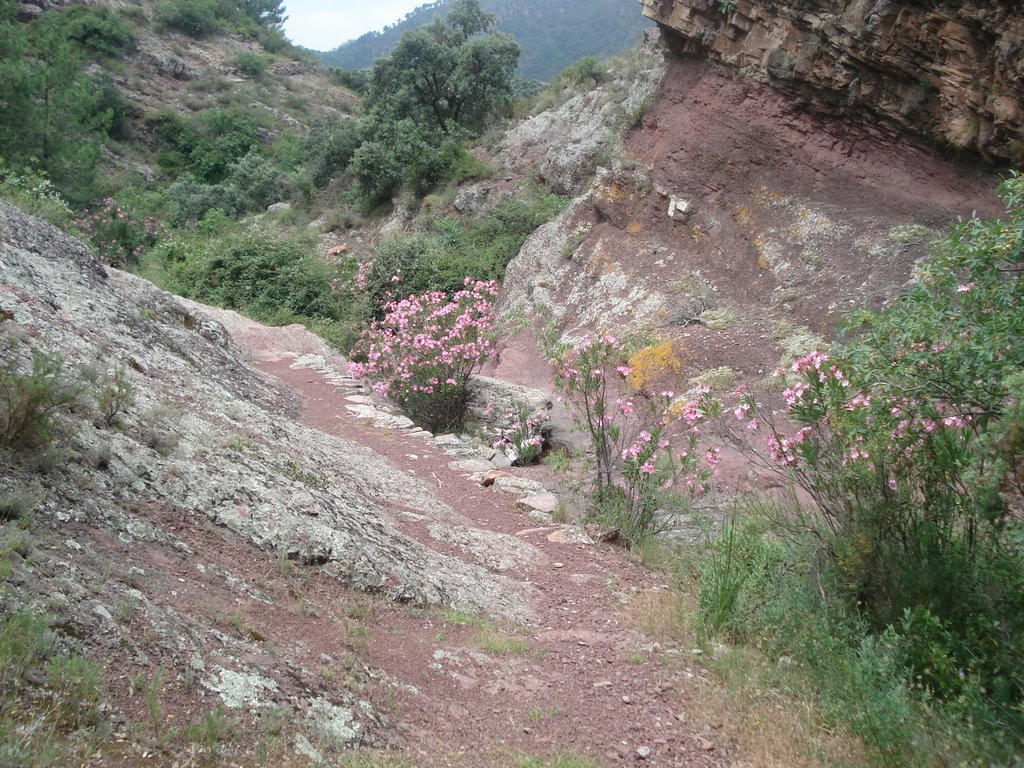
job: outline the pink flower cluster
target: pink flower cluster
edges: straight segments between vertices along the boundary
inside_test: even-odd
[[[786,466],[793,467],[797,466],[799,462],[798,449],[811,432],[811,427],[803,427],[793,436],[779,440],[775,435],[768,435],[765,439],[771,459]]]
[[[483,361],[495,353],[492,335],[495,317],[493,305],[498,285],[493,281],[474,281],[467,278],[464,289],[450,296],[438,291],[390,302],[385,306],[385,317],[371,326],[365,337],[366,363],[350,363],[350,374],[374,379],[373,390],[381,396],[391,398],[413,419],[430,424],[432,428],[451,427],[455,422],[443,423],[451,418],[460,419],[465,406],[465,389],[470,375]]]
[[[119,204],[111,197],[105,197],[101,206],[88,212],[76,221],[79,228],[85,233],[101,260],[115,267],[122,267],[135,261],[143,249],[155,245],[159,239],[168,237],[169,233],[165,226],[154,217],[139,217],[126,206]]]

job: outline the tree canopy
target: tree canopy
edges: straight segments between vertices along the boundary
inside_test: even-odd
[[[460,130],[479,132],[485,127],[487,119],[507,105],[512,95],[512,79],[521,49],[513,38],[494,30],[494,17],[483,12],[478,0],[456,0],[446,17],[438,17],[421,29],[405,33],[390,54],[377,60],[373,68],[367,101],[370,110],[379,118],[410,118],[422,124],[428,124],[445,135]]]

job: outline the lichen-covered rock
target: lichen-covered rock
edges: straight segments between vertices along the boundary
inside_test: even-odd
[[[644,14],[659,23],[672,50],[702,57],[737,68],[743,74],[784,86],[807,88],[839,108],[861,107],[911,132],[928,137],[941,137],[953,147],[974,149],[992,161],[1024,162],[1024,12],[1016,0],[910,3],[887,0],[843,0],[834,3],[817,0],[712,0],[642,0]]]
[[[60,615],[60,634],[82,639],[107,661],[117,658],[151,671],[158,665],[215,693],[223,705],[250,713],[270,705],[312,712],[310,720],[328,728],[337,742],[365,741],[379,725],[374,714],[345,699],[341,688],[332,691],[331,708],[306,704],[324,691],[306,638],[291,638],[271,656],[264,652],[261,633],[247,629],[240,605],[258,613],[272,610],[276,599],[251,576],[273,570],[279,576],[314,566],[322,578],[403,603],[454,606],[519,622],[530,615],[525,588],[489,568],[507,567],[498,554],[476,557],[480,552],[503,549],[508,543],[464,534],[470,562],[426,546],[399,529],[410,516],[452,529],[455,513],[418,479],[398,470],[373,450],[296,423],[297,399],[290,389],[252,369],[220,323],[136,276],[102,268],[82,244],[53,227],[0,202],[0,364],[29,372],[34,351],[60,356],[64,379],[82,389],[73,409],[61,413],[53,445],[31,451],[0,448],[0,493],[30,497],[37,554],[17,560],[0,596],[0,615],[23,609]],[[98,417],[98,401],[115,373],[133,392],[109,423]],[[291,621],[290,603],[279,614]],[[523,544],[517,557],[530,556]]]
[[[649,44],[635,53],[635,65],[614,71],[608,80],[573,96],[557,107],[543,111],[513,127],[507,135],[496,160],[504,165],[533,172],[556,193],[575,196],[586,190],[602,155],[615,156],[621,130],[629,122],[638,120],[654,95],[663,72],[663,59],[661,49]]]

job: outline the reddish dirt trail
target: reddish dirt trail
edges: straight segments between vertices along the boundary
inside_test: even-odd
[[[380,428],[347,412],[344,392],[317,371],[292,366],[296,348],[312,352],[294,328],[239,327],[236,316],[227,324],[238,342],[251,350],[257,367],[287,383],[302,399],[301,421],[322,431],[364,444],[388,458],[398,472],[412,473],[426,482],[458,514],[460,525],[514,537],[536,548],[536,557],[517,560],[505,574],[531,588],[533,617],[521,627],[448,613],[377,604],[365,619],[368,636],[365,661],[385,674],[382,693],[397,731],[397,748],[417,766],[486,766],[515,764],[516,756],[579,755],[602,765],[637,763],[658,766],[710,766],[728,763],[727,746],[710,742],[697,698],[704,671],[676,649],[655,643],[629,626],[621,607],[636,595],[665,590],[655,573],[627,559],[620,550],[572,541],[562,526],[541,525],[529,519],[509,494],[476,484],[468,475],[448,467],[453,458],[430,441],[396,430]],[[455,556],[466,554],[431,537],[426,522],[395,518],[405,532]],[[545,481],[545,467],[514,470],[525,477]]]

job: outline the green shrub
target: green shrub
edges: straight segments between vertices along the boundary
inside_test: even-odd
[[[608,78],[606,68],[595,56],[585,56],[566,67],[558,76],[558,81],[577,86],[589,85],[594,87]]]
[[[120,415],[134,402],[134,387],[128,379],[124,366],[115,366],[111,373],[105,373],[98,383],[97,402],[101,424],[108,427],[112,426]]]
[[[365,293],[376,316],[389,298],[435,290],[451,293],[461,289],[465,277],[483,280],[503,278],[507,265],[520,249],[528,236],[542,224],[556,217],[565,207],[568,200],[533,187],[522,197],[505,197],[485,215],[475,221],[450,218],[434,220],[427,231],[387,238],[379,245],[366,274]]]
[[[232,165],[254,149],[259,147],[259,122],[250,111],[239,108],[210,109],[199,116],[198,125],[191,131],[187,131],[179,140],[179,147],[187,156],[189,165],[198,180],[213,184],[223,181]]]
[[[245,156],[230,166],[226,183],[238,191],[237,205],[241,211],[261,211],[266,209],[270,204],[279,200],[286,192],[286,183],[281,170],[253,149]]]
[[[279,239],[264,230],[242,230],[226,227],[211,238],[198,233],[189,240],[182,238],[158,248],[155,256],[163,261],[169,288],[190,298],[245,312],[257,318],[291,322],[295,318],[338,320],[346,317],[348,297],[335,292],[337,281],[346,282],[351,278],[340,266],[327,266],[312,254],[304,243]]]
[[[263,55],[247,51],[239,52],[232,60],[231,64],[237,71],[246,76],[252,78],[258,78],[266,73],[267,66],[267,57]]]
[[[228,216],[233,216],[241,210],[241,194],[232,184],[202,184],[188,174],[176,180],[166,190],[168,217],[173,223],[179,226],[196,223],[205,217],[212,211],[219,210]]]
[[[48,688],[53,691],[58,711],[62,720],[74,730],[97,724],[99,716],[98,707],[103,690],[103,681],[101,669],[97,664],[79,656],[58,655],[49,659],[45,667]]]
[[[62,12],[65,33],[67,37],[95,54],[118,57],[132,50],[135,45],[135,36],[133,30],[120,13],[105,6],[92,6],[80,5],[71,7]]]
[[[357,120],[329,116],[319,118],[313,122],[302,143],[314,184],[322,188],[347,168],[361,142]]]
[[[780,578],[742,611],[732,611],[725,622],[709,617],[709,626],[740,626],[759,644],[807,663],[827,709],[873,747],[883,765],[1015,764],[1024,752],[1024,533],[1019,513],[1024,499],[1024,335],[1024,178],[1014,173],[998,190],[1006,205],[1005,217],[960,222],[920,269],[918,279],[883,311],[860,311],[848,321],[853,341],[828,353],[811,352],[792,364],[783,397],[798,431],[787,435],[770,417],[757,422],[760,399],[745,395],[734,414],[766,436],[769,455],[815,503],[806,509],[793,508],[772,523],[776,533],[791,542]],[[756,567],[752,547],[740,559],[738,574]],[[712,578],[704,606],[721,604]],[[747,583],[732,581],[743,601]],[[729,544],[727,540],[713,549],[720,555]]]
[[[49,442],[53,436],[56,414],[70,405],[77,398],[78,390],[66,382],[62,376],[63,362],[58,355],[33,351],[31,373],[21,373],[15,360],[10,361],[0,369],[0,446],[10,449],[40,446]]]
[[[218,17],[218,5],[216,0],[162,0],[154,6],[154,18],[158,28],[177,30],[191,37],[200,38],[218,33],[223,28]]]
[[[28,169],[18,172],[8,169],[0,158],[0,199],[7,200],[25,213],[38,216],[67,231],[74,231],[75,216],[71,208],[43,172]]]

